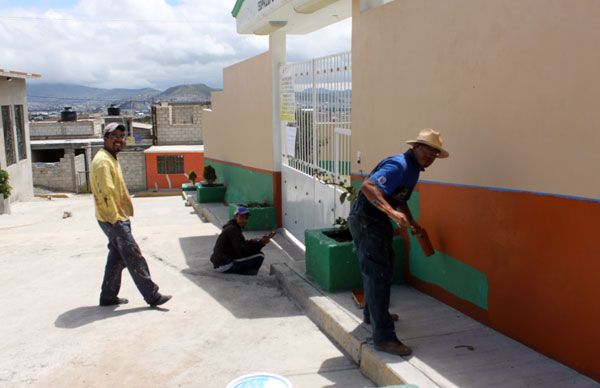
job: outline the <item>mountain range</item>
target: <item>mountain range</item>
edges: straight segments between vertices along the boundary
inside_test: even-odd
[[[28,107],[30,112],[62,110],[66,106],[71,106],[75,110],[81,112],[92,112],[101,111],[112,104],[123,109],[132,109],[144,112],[149,111],[152,103],[161,101],[176,102],[209,102],[211,98],[211,92],[217,90],[204,84],[190,84],[174,86],[163,91],[151,88],[135,89],[126,89],[120,88],[110,89],[96,88],[73,84],[53,83],[42,83],[32,82],[27,84]]]

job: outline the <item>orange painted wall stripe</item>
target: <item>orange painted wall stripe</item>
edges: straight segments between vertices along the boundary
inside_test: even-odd
[[[469,314],[510,336],[600,381],[600,331],[597,326],[600,321],[600,244],[598,240],[598,221],[600,217],[600,202],[528,193],[420,182],[418,186],[420,198],[420,223],[426,227],[436,249],[454,257],[486,274],[489,282],[489,306],[487,316],[476,311]],[[458,308],[456,301],[448,300],[448,296],[426,284],[420,284],[413,279],[413,284]]]

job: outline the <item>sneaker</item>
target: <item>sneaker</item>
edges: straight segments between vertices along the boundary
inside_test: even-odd
[[[169,301],[172,297],[171,295],[160,295],[154,302],[150,303],[150,306],[153,307],[161,305]]]
[[[363,323],[370,325],[371,323],[370,316],[365,316],[367,315],[363,316]],[[399,315],[394,313],[392,313],[391,315],[390,313],[390,318],[395,322],[399,320]]]
[[[106,300],[100,300],[100,306],[110,306],[115,305],[126,304],[129,302],[128,299],[124,298],[118,298],[117,296],[117,298]]]
[[[401,356],[407,356],[412,353],[412,349],[401,342],[397,340],[387,341],[375,345],[376,350],[385,352],[391,354]]]

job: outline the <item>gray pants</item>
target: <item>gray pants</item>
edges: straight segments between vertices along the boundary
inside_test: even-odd
[[[214,269],[218,272],[227,273],[234,273],[244,275],[248,275],[252,276],[257,274],[264,260],[265,256],[263,252],[260,252],[254,255],[242,258],[236,259],[229,263]]]
[[[116,300],[121,286],[121,273],[126,266],[135,284],[147,303],[150,304],[159,298],[158,287],[152,280],[146,260],[142,255],[140,249],[132,235],[130,221],[118,221],[114,225],[106,222],[98,222],[101,228],[109,240],[108,247],[109,251],[101,290],[100,301],[108,302]]]

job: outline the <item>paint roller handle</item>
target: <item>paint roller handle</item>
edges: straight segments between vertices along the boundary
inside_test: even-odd
[[[429,257],[435,253],[435,251],[429,238],[427,232],[424,228],[420,228],[420,233],[416,233],[414,234],[416,237],[425,255],[425,256]]]

